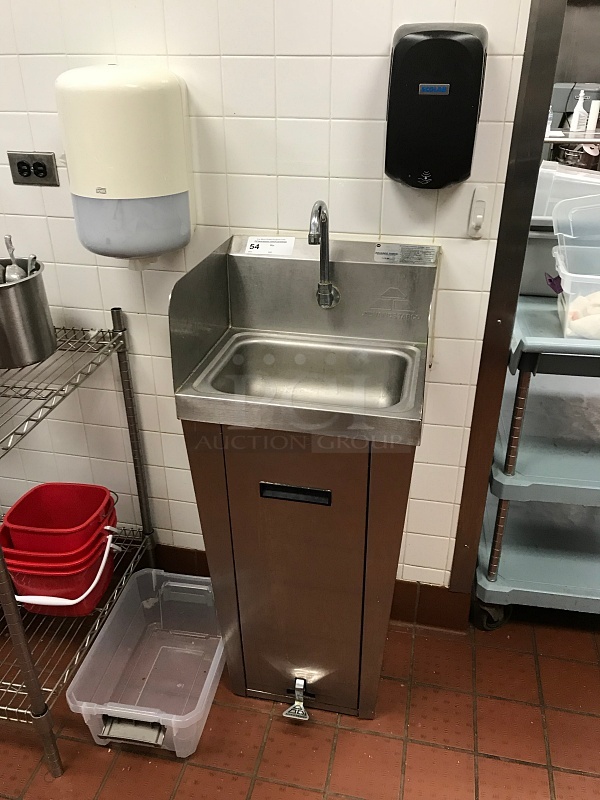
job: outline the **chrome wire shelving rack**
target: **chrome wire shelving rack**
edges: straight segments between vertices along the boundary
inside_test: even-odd
[[[123,332],[104,330],[93,331],[73,328],[57,328],[56,332],[58,346],[56,352],[43,362],[18,369],[0,369],[0,458],[8,453],[14,447],[107,360],[124,345]]]
[[[146,554],[148,563],[153,566],[154,533],[151,518],[140,433],[127,351],[125,319],[119,307],[111,309],[113,330],[88,330],[76,328],[56,328],[58,350],[42,363],[18,369],[0,370],[0,459],[8,453],[107,360],[115,354],[118,362],[142,524],[140,528],[121,528],[113,540],[114,554],[114,577],[106,599],[92,614],[84,617],[57,617],[31,613],[18,607],[9,573],[0,549],[0,720],[33,723],[39,733],[51,774],[56,778],[64,772],[57,746],[50,709],[74,674],[118,599],[129,578]]]
[[[90,615],[82,617],[54,617],[22,611],[23,626],[47,707],[51,709],[63,689],[72,678],[121,593],[129,578],[139,565],[146,549],[147,541],[140,529],[122,528],[119,535],[114,537],[114,578],[110,593],[105,602]],[[0,720],[28,723],[32,721],[27,690],[23,682],[16,653],[12,645],[5,619],[0,618]]]

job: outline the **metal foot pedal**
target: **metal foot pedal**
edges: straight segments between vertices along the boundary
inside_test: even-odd
[[[295,702],[290,707],[283,712],[283,717],[299,721],[309,721],[309,715],[304,706],[304,695],[306,688],[306,681],[298,677],[295,682],[294,691]]]

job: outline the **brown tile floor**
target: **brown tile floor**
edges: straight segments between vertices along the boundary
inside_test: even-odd
[[[585,630],[522,622],[510,623],[495,633],[450,634],[428,629],[394,626],[390,629],[375,720],[364,720],[316,711],[310,724],[295,724],[281,719],[282,705],[234,696],[222,681],[197,752],[187,760],[179,760],[168,754],[124,748],[103,748],[94,746],[80,717],[70,713],[62,697],[54,710],[66,775],[53,781],[41,760],[39,744],[30,727],[0,723],[0,797],[27,800],[357,800],[600,800],[600,634]]]

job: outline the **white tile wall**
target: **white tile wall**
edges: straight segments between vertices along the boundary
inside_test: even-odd
[[[330,116],[331,84],[331,58],[319,57],[312,58],[292,57],[277,57],[276,62],[276,92],[277,114],[279,118],[287,117],[308,119],[321,118],[329,120]]]
[[[126,311],[153,510],[160,541],[186,547],[204,547],[179,421],[175,418],[170,369],[167,313],[169,293],[178,277],[235,230],[304,231],[312,202],[320,196],[330,203],[332,234],[374,238],[412,237],[413,241],[436,241],[443,249],[422,444],[418,449],[398,577],[442,584],[449,578],[495,244],[530,0],[259,0],[0,0],[0,233],[11,232],[19,250],[34,251],[47,265],[46,284],[56,321],[91,326],[110,325],[109,307],[120,304]],[[183,77],[189,88],[192,154],[199,226],[187,251],[160,258],[145,273],[129,269],[126,261],[94,257],[76,241],[53,90],[55,76],[69,67],[116,61],[122,64],[164,64]],[[439,192],[419,192],[384,178],[383,166],[389,48],[394,29],[405,22],[481,21],[490,31],[490,52],[472,177],[466,184]],[[129,443],[113,364],[104,367],[0,464],[0,502],[5,509],[35,482],[52,479],[105,481],[120,492],[120,519],[139,523]],[[57,152],[61,187],[24,191],[11,185],[5,150],[33,148]],[[488,187],[489,213],[482,241],[466,239],[467,215],[475,185]]]
[[[332,55],[388,55],[390,45],[389,34],[392,4],[392,0],[379,0],[375,3],[370,0],[333,0],[332,35]]]
[[[200,3],[192,3],[187,0],[164,0],[165,29],[167,49],[170,54],[193,55],[216,55],[220,54],[218,0],[204,0]],[[78,4],[79,0],[72,0]],[[95,4],[97,0],[91,0]]]
[[[107,53],[115,53],[115,36],[109,0],[60,0],[60,12],[64,21],[63,32],[67,52],[72,54]]]
[[[328,120],[310,119],[306,120],[298,119],[278,119],[276,148],[277,158],[277,174],[285,176],[321,176],[327,174],[329,167],[330,137],[330,124]]]
[[[381,235],[406,236],[416,236],[433,237],[438,197],[436,192],[424,192],[393,181],[386,177],[383,186],[381,226]]]
[[[331,0],[305,0],[301,3],[296,0],[275,0],[275,39],[276,53],[286,55],[312,55],[331,54]],[[319,24],[314,24],[317,19]]]
[[[7,151],[13,147],[15,142],[21,142],[24,150],[26,150],[33,146],[33,139],[28,117],[26,113],[10,113],[2,112],[0,115],[0,164],[8,164]],[[4,187],[5,182],[3,179],[2,183]],[[6,63],[0,60],[0,64]]]
[[[331,176],[349,178],[381,178],[384,158],[385,122],[376,121],[333,120],[331,124],[331,141],[330,172]]]
[[[271,57],[250,57],[224,56],[222,60],[222,76],[224,111],[225,116],[265,117],[275,117],[275,59]]]
[[[385,120],[389,69],[389,57],[336,57],[332,61],[331,108],[331,117],[338,119],[362,119]]]
[[[0,28],[0,53],[16,53],[16,42],[10,2],[10,0],[0,0],[0,16],[4,23]]]

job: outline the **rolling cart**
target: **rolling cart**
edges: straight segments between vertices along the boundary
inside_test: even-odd
[[[51,774],[57,778],[63,771],[50,714],[50,709],[86,654],[130,577],[146,552],[153,567],[154,538],[138,423],[125,338],[126,327],[121,308],[112,308],[112,330],[94,331],[70,328],[57,328],[58,350],[43,362],[24,368],[0,371],[0,458],[8,453],[107,360],[117,355],[130,439],[142,528],[122,528],[112,542],[119,546],[115,559],[115,578],[103,605],[87,617],[52,617],[21,611],[17,604],[11,580],[0,547],[0,603],[3,613],[0,617],[0,720],[33,723],[40,736]]]
[[[473,622],[479,628],[491,630],[503,624],[509,616],[511,604],[516,604],[600,613],[600,537],[598,533],[600,498],[600,441],[589,441],[584,448],[555,438],[550,415],[545,436],[521,437],[532,376],[545,373],[560,376],[600,377],[600,341],[564,338],[556,310],[556,299],[521,295],[518,305],[509,358],[509,371],[518,377],[511,417],[507,427],[500,421],[490,479],[490,491],[480,544],[473,602]]]

